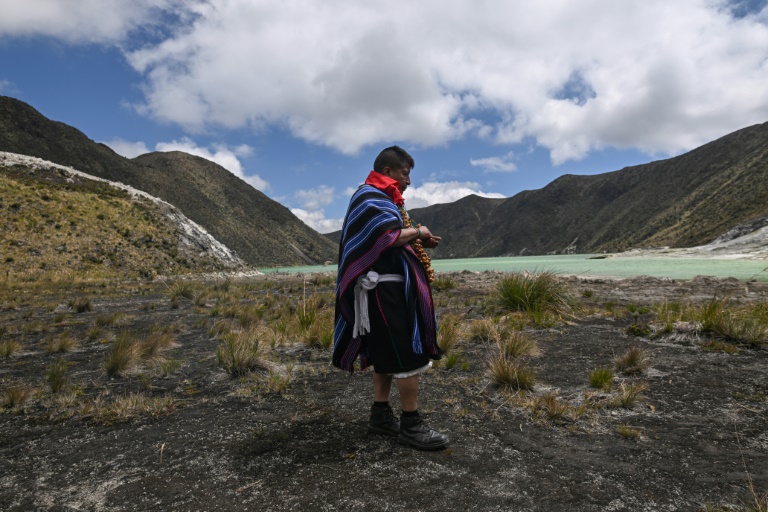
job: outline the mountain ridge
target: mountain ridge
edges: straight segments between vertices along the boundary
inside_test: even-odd
[[[644,247],[691,247],[706,244],[735,226],[768,216],[768,122],[739,130],[679,156],[596,175],[562,175],[541,189],[523,191],[510,198],[497,200],[475,197],[469,206],[461,201],[411,210],[412,217],[443,237],[443,244],[432,252],[434,258],[536,255],[563,253],[617,252]],[[477,220],[474,224],[466,222],[473,217]]]
[[[189,218],[202,226],[219,241],[235,251],[246,263],[255,266],[276,266],[324,263],[337,257],[334,244],[299,220],[287,208],[268,197],[222,167],[205,159],[179,152],[163,153],[149,153],[133,159],[122,157],[105,145],[91,140],[79,130],[63,123],[49,120],[28,104],[6,96],[0,96],[0,150],[34,157],[71,167],[98,177],[132,186],[167,201],[177,207]]]

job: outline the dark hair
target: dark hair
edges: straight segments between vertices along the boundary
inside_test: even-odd
[[[382,150],[375,160],[373,168],[375,172],[382,173],[385,167],[396,169],[407,167],[411,170],[415,165],[414,160],[411,155],[402,148],[396,145]]]

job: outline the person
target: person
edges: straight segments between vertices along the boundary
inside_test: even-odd
[[[402,148],[393,146],[385,149],[375,158],[373,170],[352,197],[344,220],[340,242],[336,297],[333,364],[340,369],[352,372],[357,358],[361,370],[373,366],[373,402],[367,432],[396,437],[399,443],[425,450],[438,450],[448,445],[449,437],[430,428],[418,410],[419,375],[431,367],[431,360],[440,359],[442,355],[437,343],[437,325],[429,282],[431,275],[417,253],[419,244],[434,249],[442,239],[425,226],[413,226],[405,210],[402,194],[410,184],[410,174],[415,164],[413,158]],[[397,382],[402,409],[399,422],[388,402],[393,380]]]

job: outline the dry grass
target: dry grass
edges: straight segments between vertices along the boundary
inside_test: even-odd
[[[535,374],[533,370],[522,362],[513,358],[506,356],[502,353],[498,353],[491,357],[488,364],[491,381],[495,384],[505,389],[524,390],[529,390],[533,389],[535,382]]]
[[[575,301],[566,283],[554,273],[549,271],[528,273],[515,273],[507,275],[498,282],[496,288],[496,301],[504,309],[508,311],[524,311],[546,320],[545,312],[551,313],[557,316],[571,313],[575,304]]]
[[[497,342],[500,352],[509,358],[530,357],[538,357],[542,355],[541,351],[536,341],[527,333],[523,331],[512,330],[507,332],[505,336]]]
[[[268,371],[272,366],[266,358],[266,344],[263,339],[264,330],[260,328],[255,328],[226,334],[217,348],[216,355],[219,365],[233,377],[238,377],[253,371]]]
[[[172,412],[174,408],[174,399],[170,397],[148,397],[139,393],[133,393],[126,396],[113,397],[99,397],[85,403],[78,409],[77,414],[80,418],[102,424],[110,424],[128,421],[138,417],[149,415],[155,417]]]
[[[631,408],[636,402],[642,398],[642,394],[649,388],[646,382],[634,382],[630,383],[622,382],[620,385],[614,400],[613,405],[625,408]]]
[[[618,432],[621,437],[626,439],[635,440],[639,439],[641,433],[639,429],[623,424],[618,427]]]
[[[2,340],[0,343],[0,357],[9,357],[15,353],[21,350],[22,346],[21,344],[14,340]]]
[[[59,393],[64,389],[68,382],[68,378],[66,373],[69,365],[62,357],[49,366],[46,376],[47,376],[47,381],[53,393]]]
[[[26,403],[35,391],[33,387],[26,383],[18,381],[5,384],[2,394],[2,405],[5,407],[18,407]]]
[[[105,359],[103,366],[107,375],[112,377],[137,373],[146,363],[157,363],[163,361],[165,352],[177,346],[176,337],[170,329],[157,327],[147,335],[142,338],[135,336],[124,330],[119,333]]]
[[[612,369],[605,367],[599,367],[592,371],[589,376],[590,387],[602,390],[606,392],[610,392],[612,388],[612,383],[614,375]]]
[[[460,337],[462,335],[461,320],[460,316],[452,314],[447,314],[442,317],[438,323],[438,328],[437,337],[438,345],[444,354],[448,354],[452,352],[455,346],[459,343]]]
[[[484,319],[473,320],[469,325],[468,332],[468,336],[470,340],[483,342],[494,341],[499,338],[498,334],[499,328],[497,322],[490,318],[482,318]]]
[[[629,349],[622,355],[616,358],[614,362],[617,370],[626,375],[635,375],[642,374],[648,367],[650,363],[650,359],[647,351],[640,347],[634,346]]]
[[[78,342],[72,336],[69,331],[64,330],[58,337],[54,337],[48,340],[45,345],[45,349],[47,353],[63,353],[71,351],[78,346]]]

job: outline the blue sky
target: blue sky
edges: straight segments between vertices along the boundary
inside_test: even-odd
[[[339,228],[351,190],[362,182],[380,148],[396,143],[408,149],[416,159],[412,187],[405,194],[408,208],[453,201],[469,193],[508,198],[523,190],[541,188],[562,174],[595,174],[676,155],[743,127],[768,121],[768,1],[684,0],[543,0],[539,1],[443,0],[365,2],[296,0],[291,2],[252,0],[0,0],[0,93],[26,101],[47,117],[71,125],[129,158],[148,151],[184,150],[214,160],[283,204],[322,233]]]

